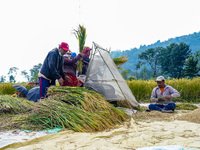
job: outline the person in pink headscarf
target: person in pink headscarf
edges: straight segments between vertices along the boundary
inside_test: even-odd
[[[90,51],[93,50],[89,47],[84,47],[83,50],[83,64],[82,71],[82,75],[86,75],[87,69],[89,64],[90,58],[89,59],[90,55]]]

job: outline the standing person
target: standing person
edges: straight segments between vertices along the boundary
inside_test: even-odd
[[[93,50],[89,47],[84,47],[83,50],[83,64],[82,71],[82,75],[86,75],[87,69],[89,64],[90,58],[89,59],[90,55],[90,51]]]
[[[71,53],[71,51],[67,51],[67,53],[62,57],[65,58],[63,57],[71,58],[72,51]]]
[[[82,56],[83,54],[82,53],[78,54],[78,55],[77,57],[76,53],[71,53],[71,58],[69,58],[66,56],[63,57],[64,60],[63,65],[63,70],[66,76],[67,76],[72,80],[68,81],[70,80],[64,80],[64,81],[63,85],[60,86],[69,86],[73,87],[78,86],[79,82],[82,82],[80,81],[78,80],[76,75],[77,71],[77,62],[78,60],[82,60],[83,59]],[[82,84],[84,83],[80,83]]]
[[[64,74],[62,66],[63,64],[63,55],[66,54],[67,51],[71,51],[69,50],[69,46],[67,43],[63,42],[59,45],[59,48],[55,48],[49,52],[45,59],[41,69],[38,75],[39,76],[40,94],[40,98],[44,98],[46,96],[47,92],[49,86],[54,85],[55,85],[55,80],[57,79],[59,83],[60,84],[62,85],[64,81],[63,79],[70,80],[69,77],[68,77]]]
[[[156,102],[156,104],[150,104],[149,106],[149,110],[154,110],[164,112],[172,112],[174,111],[176,106],[175,103],[173,103],[171,98],[174,97],[179,97],[180,95],[180,93],[175,89],[171,86],[165,84],[165,78],[162,76],[158,76],[156,80],[158,86],[153,89],[151,97],[152,102]]]

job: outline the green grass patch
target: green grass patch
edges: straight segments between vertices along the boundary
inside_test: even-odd
[[[199,108],[196,106],[196,105],[188,103],[176,103],[176,110],[194,110]]]

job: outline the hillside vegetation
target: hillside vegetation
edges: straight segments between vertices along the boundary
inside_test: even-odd
[[[171,38],[167,40],[162,42],[159,40],[156,42],[150,45],[142,45],[138,48],[132,48],[129,50],[111,51],[111,57],[113,58],[120,57],[126,55],[128,56],[129,60],[123,65],[121,66],[127,70],[135,71],[135,66],[138,62],[138,55],[139,55],[143,52],[149,49],[149,48],[164,47],[168,46],[172,43],[176,43],[179,44],[182,42],[188,44],[190,48],[192,53],[196,52],[196,51],[200,50],[200,32],[195,32],[195,33],[174,38]]]

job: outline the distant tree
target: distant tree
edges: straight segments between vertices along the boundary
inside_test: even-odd
[[[28,71],[24,70],[22,72],[21,70],[21,75],[24,76],[25,80],[26,78],[28,82],[29,82],[30,77],[27,72]]]
[[[121,74],[122,74],[123,78],[126,80],[128,80],[129,76],[129,74],[127,70],[123,70]]]
[[[161,51],[165,50],[164,49],[163,47],[157,47],[155,48],[150,48],[147,50],[141,53],[138,57],[140,59],[146,60],[147,62],[150,66],[154,73],[153,74],[154,77],[156,77],[156,73],[158,69],[159,65],[159,62],[158,62],[160,55]]]
[[[134,74],[132,70],[131,72],[131,69],[129,69],[127,70],[129,75],[133,75]]]
[[[200,69],[200,50],[199,50],[195,52],[195,54],[198,60],[198,66]]]
[[[146,66],[143,66],[143,67],[139,74],[139,78],[145,80],[151,79],[150,78],[150,74],[151,74],[150,70],[148,70]]]
[[[15,77],[12,75],[10,75],[9,78],[9,82],[12,83],[16,83]]]
[[[38,82],[39,80],[38,74],[42,66],[42,65],[40,62],[38,65],[34,65],[32,69],[30,69],[31,74],[30,78],[30,82]]]
[[[133,76],[131,75],[130,75],[128,79],[130,81],[137,79]]]
[[[2,75],[0,78],[0,83],[4,83],[6,80],[6,76]]]
[[[193,56],[188,56],[190,57],[186,60],[184,70],[183,69],[184,73],[184,76],[187,77],[192,78],[196,76],[199,76],[198,73],[200,69],[198,66],[198,61],[199,61],[197,52],[196,54],[191,55]]]
[[[141,66],[145,64],[145,62],[139,61],[138,62],[135,66],[135,71],[136,69],[135,73],[136,79],[139,79],[139,75],[138,71],[141,67]]]
[[[17,70],[20,70],[16,67],[11,67],[9,70],[8,75],[10,84],[11,83],[15,83],[17,81],[15,79],[17,74]]]
[[[180,44],[173,43],[166,47],[167,48],[162,50],[159,58],[159,62],[161,66],[162,70],[164,74],[169,75],[174,78],[179,78],[183,77],[183,68],[185,64],[186,59],[188,58],[191,53],[191,50],[189,49],[189,45],[186,44],[181,42]]]

